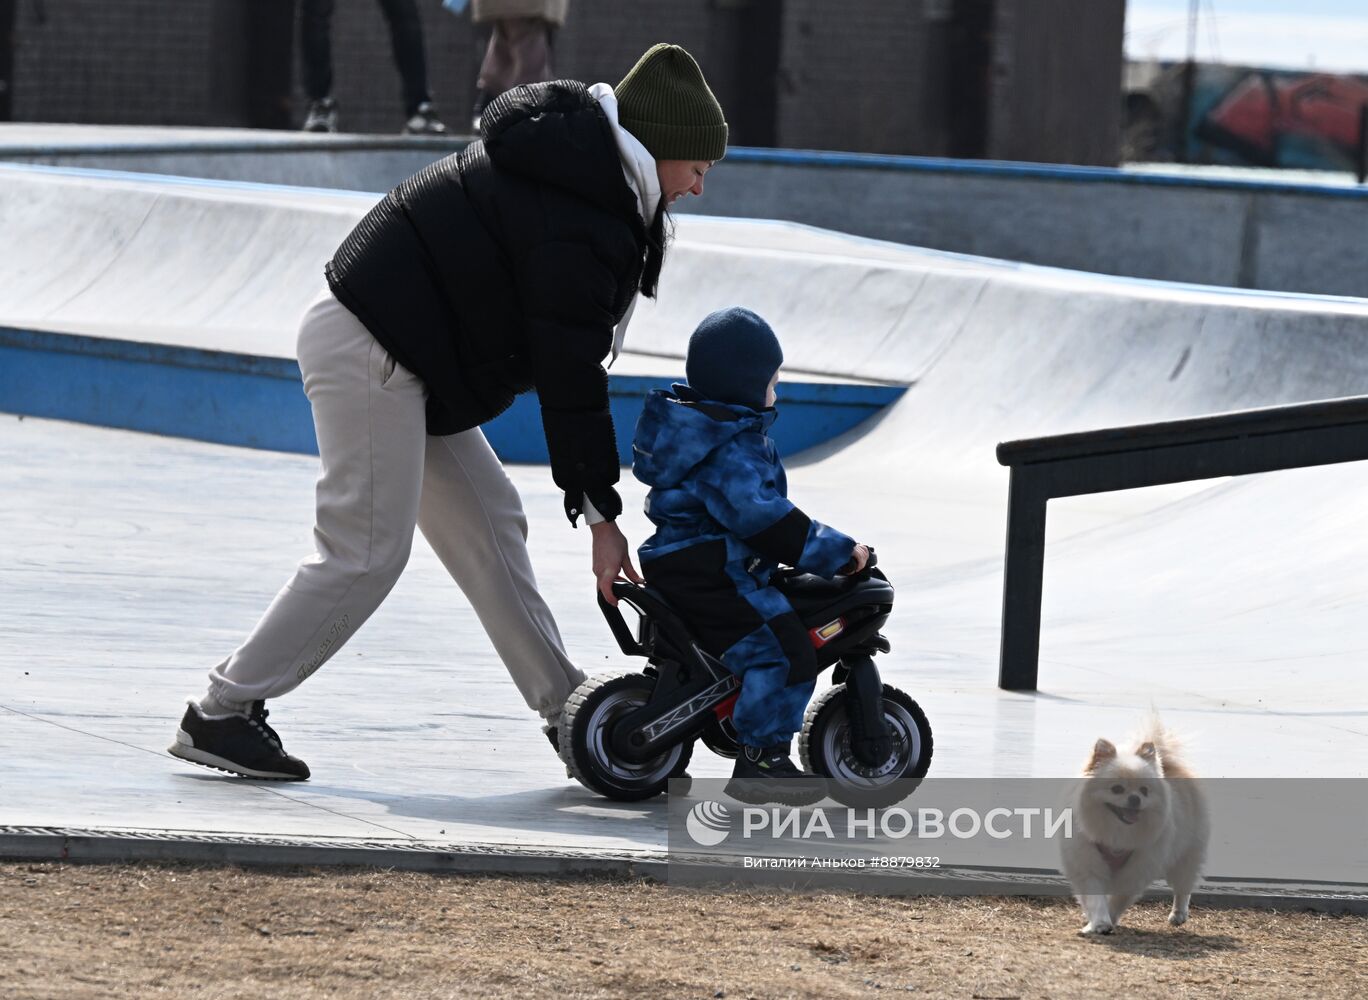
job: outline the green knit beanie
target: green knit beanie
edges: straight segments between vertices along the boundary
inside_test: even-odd
[[[615,88],[620,124],[637,138],[656,160],[684,160],[717,161],[725,154],[728,130],[722,109],[707,84],[697,63],[684,48],[659,42],[648,50]]]

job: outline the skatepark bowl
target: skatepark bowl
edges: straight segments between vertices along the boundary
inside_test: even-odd
[[[164,754],[185,700],[251,627],[312,541],[313,438],[292,349],[297,319],[324,288],[321,267],[376,194],[38,165],[0,165],[0,534],[7,548],[0,589],[7,624],[0,671],[0,856],[352,863],[510,871],[654,871],[666,861],[666,801],[617,805],[569,782],[460,594],[419,536],[407,573],[379,612],[310,683],[272,705],[272,722],[315,771],[309,783],[271,786],[198,771]],[[899,594],[881,673],[920,702],[936,733],[932,778],[1057,779],[1074,774],[1098,736],[1121,739],[1152,709],[1190,741],[1194,768],[1212,779],[1336,779],[1361,830],[1368,773],[1368,534],[1362,525],[1368,466],[1355,462],[1050,500],[1036,693],[997,688],[1009,472],[994,457],[999,442],[1368,393],[1368,299],[1251,291],[1106,276],[926,250],[783,222],[681,215],[657,300],[636,309],[624,354],[611,371],[621,436],[645,387],[681,378],[687,333],[708,310],[740,303],[768,318],[785,345],[779,405],[792,494],[810,514],[874,545]],[[535,569],[572,653],[589,673],[630,669],[594,605],[586,533],[567,528],[530,402],[489,433],[526,503]],[[1362,904],[1368,865],[1362,857],[1318,883],[1286,859],[1264,871],[1212,871],[1203,893]],[[648,534],[640,485],[625,473],[623,530],[635,545]],[[690,770],[696,780],[726,776],[731,763],[699,751]]]

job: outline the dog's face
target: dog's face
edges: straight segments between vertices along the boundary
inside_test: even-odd
[[[1170,793],[1164,780],[1162,761],[1153,743],[1143,743],[1130,753],[1119,753],[1114,745],[1105,739],[1099,739],[1085,768],[1079,803],[1083,826],[1101,840],[1116,846],[1138,846],[1154,839],[1167,820]]]

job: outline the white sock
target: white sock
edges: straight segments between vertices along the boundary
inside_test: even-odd
[[[241,703],[223,700],[211,691],[198,702],[198,706],[202,714],[208,717],[221,717],[232,714],[247,715],[248,707],[245,703]]]

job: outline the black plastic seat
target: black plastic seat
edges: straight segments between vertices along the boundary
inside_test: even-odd
[[[810,626],[820,625],[856,608],[874,605],[893,605],[893,588],[880,571],[874,570],[851,577],[824,578],[812,574],[794,573],[777,573],[770,583],[783,593],[804,623]]]

